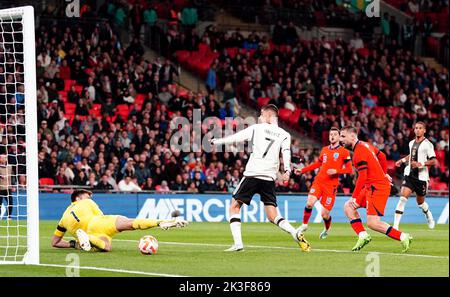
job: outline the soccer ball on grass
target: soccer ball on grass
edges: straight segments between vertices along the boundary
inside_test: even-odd
[[[157,239],[153,236],[149,235],[145,235],[147,236],[144,236],[140,239],[138,247],[141,253],[145,255],[149,255],[156,254],[158,250],[158,243]]]

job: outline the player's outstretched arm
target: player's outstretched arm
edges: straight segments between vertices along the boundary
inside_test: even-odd
[[[211,139],[211,144],[214,145],[237,143],[246,141],[250,140],[253,134],[254,128],[255,127],[251,126],[245,129],[238,132],[232,135],[223,138],[215,139]]]
[[[77,248],[77,244],[75,240],[67,241],[62,239],[64,238],[56,235],[53,235],[51,241],[51,243],[52,247],[59,248]]]
[[[309,165],[304,167],[301,169],[295,169],[295,174],[300,175],[298,174],[303,174],[309,171],[311,171],[321,167],[322,163],[320,160],[317,161]]]
[[[159,222],[159,227],[164,230],[167,230],[173,228],[181,228],[186,227],[189,223],[188,221],[179,219],[174,219],[170,220],[164,220]]]
[[[409,162],[409,155],[406,156],[402,158],[397,161],[396,161],[395,165],[396,167],[400,167],[403,164],[408,164]]]

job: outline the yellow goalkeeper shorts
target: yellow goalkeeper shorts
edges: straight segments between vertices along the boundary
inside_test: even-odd
[[[89,235],[93,235],[99,237],[107,237],[110,242],[111,242],[112,238],[115,234],[119,233],[117,229],[116,228],[116,221],[118,216],[116,215],[103,215],[101,216],[96,216],[91,219],[88,225],[87,232]]]

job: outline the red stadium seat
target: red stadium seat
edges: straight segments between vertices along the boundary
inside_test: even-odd
[[[377,117],[382,116],[385,112],[385,108],[380,106],[374,108],[374,112]]]
[[[448,184],[441,182],[437,182],[439,183],[434,184],[434,190],[443,191],[447,191],[448,189]]]
[[[232,48],[226,48],[226,50],[231,59],[234,59],[237,54],[238,50],[238,48],[234,47]]]
[[[268,104],[271,99],[266,97],[261,97],[257,99],[258,107],[261,107],[267,104]]]
[[[288,121],[291,116],[293,112],[289,109],[282,108],[280,109],[279,110],[279,116],[282,121],[288,122]]]
[[[74,80],[64,80],[64,89],[65,91],[69,91],[72,85],[76,84],[76,81]]]
[[[399,113],[400,111],[400,107],[390,107],[389,109],[391,110],[392,116],[393,117],[395,118]]]
[[[93,104],[93,106],[90,110],[90,114],[95,118],[101,118],[101,111],[102,105],[100,104]]]
[[[75,91],[80,94],[82,95],[83,90],[83,86],[77,85],[75,87]]]
[[[185,50],[180,50],[176,52],[176,58],[179,63],[182,64],[186,63],[186,61],[190,58],[191,54],[189,51]]]
[[[129,106],[126,104],[120,104],[116,106],[117,111],[117,115],[120,115],[124,121],[128,119],[129,110]]]
[[[329,141],[329,131],[323,131],[321,136],[322,142],[323,143],[328,143]]]
[[[54,180],[51,178],[40,178],[39,181],[39,185],[54,185]]]
[[[300,117],[302,110],[299,108],[297,108],[292,114],[288,121],[290,125],[294,127],[298,125],[298,121]]]
[[[69,116],[75,114],[76,104],[72,103],[65,103],[65,114]]]
[[[208,45],[204,43],[200,43],[198,46],[198,49],[199,53],[206,54],[210,51],[210,49],[209,45]]]
[[[319,116],[311,113],[308,113],[307,117],[312,121],[312,125],[313,124],[318,120]]]
[[[59,94],[62,101],[66,102],[68,97],[67,96],[67,91],[58,91],[58,95]]]
[[[368,49],[366,48],[361,48],[356,51],[360,56],[362,56],[363,58],[367,58],[368,57],[370,53]]]

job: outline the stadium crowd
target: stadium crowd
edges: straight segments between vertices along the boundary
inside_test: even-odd
[[[448,76],[447,72],[437,73],[418,61],[407,51],[401,49],[395,41],[378,40],[369,50],[357,34],[351,42],[319,40],[302,41],[290,27],[280,24],[271,38],[253,33],[247,36],[237,30],[231,34],[220,33],[213,25],[200,37],[188,28],[189,39],[182,33],[171,39],[170,52],[185,50],[196,51],[202,44],[218,54],[209,71],[214,79],[209,92],[181,91],[173,82],[179,71],[169,61],[148,61],[143,58],[144,48],[136,37],[124,48],[112,27],[107,22],[91,28],[50,26],[37,28],[37,56],[39,143],[39,172],[42,184],[87,186],[99,190],[139,191],[143,190],[204,192],[209,191],[233,192],[242,175],[248,153],[184,153],[170,148],[171,133],[168,128],[171,117],[181,115],[191,119],[193,108],[200,108],[203,116],[229,117],[234,114],[231,98],[257,106],[262,97],[283,109],[289,109],[297,114],[296,127],[313,127],[302,132],[322,139],[330,127],[353,123],[361,130],[363,139],[371,141],[386,153],[392,162],[407,154],[407,143],[411,139],[410,128],[415,119],[428,121],[429,136],[438,150],[444,152],[442,166],[432,170],[432,176],[448,183]],[[297,164],[309,164],[317,158],[319,150],[302,148],[299,140],[292,143],[293,162]],[[278,184],[278,191],[308,191],[315,172],[290,179],[287,185]],[[352,176],[342,176],[342,188],[350,189],[353,185]],[[223,98],[217,98],[214,87],[224,92]]]

